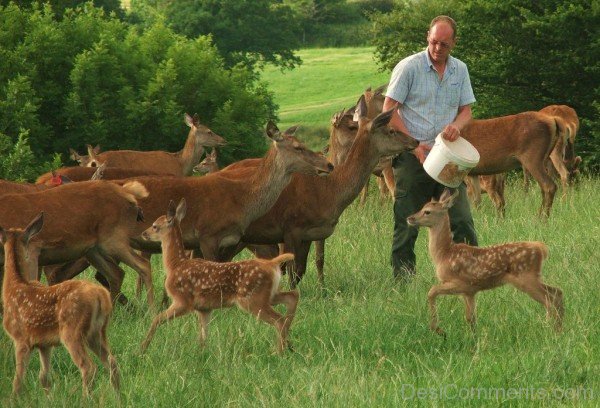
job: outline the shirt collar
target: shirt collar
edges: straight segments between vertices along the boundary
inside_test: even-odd
[[[425,60],[425,67],[424,65],[425,71],[427,71],[434,70],[432,61],[431,61],[427,48],[424,50]],[[447,67],[447,72],[452,73],[454,72],[456,67],[456,63],[455,58],[454,58],[450,55],[448,56]]]

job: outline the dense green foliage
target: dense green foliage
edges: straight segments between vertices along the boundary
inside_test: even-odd
[[[530,110],[538,110],[549,104],[565,104],[574,107],[583,123],[577,143],[577,152],[583,156],[584,166],[598,172],[600,162],[600,2],[596,0],[574,0],[570,1],[546,0],[533,2],[522,0],[493,1],[481,0],[455,1],[437,1],[406,0],[398,3],[392,14],[374,14],[374,40],[377,47],[376,55],[383,69],[390,70],[399,60],[426,47],[426,31],[432,18],[440,14],[451,15],[458,23],[458,40],[454,55],[467,63],[477,99],[474,110],[476,116],[482,118],[500,116]]]
[[[225,162],[262,154],[266,147],[263,137],[264,123],[275,114],[271,94],[252,71],[242,67],[226,68],[220,55],[207,36],[189,40],[158,23],[142,30],[107,15],[102,10],[89,6],[68,12],[58,21],[50,8],[21,9],[14,4],[0,9],[0,25],[5,28],[0,35],[0,132],[10,137],[14,144],[22,131],[27,130],[32,151],[42,161],[50,160],[54,152],[66,153],[69,147],[82,150],[86,143],[101,145],[102,149],[131,149],[176,151],[182,148],[187,132],[183,119],[184,112],[198,113],[202,122],[227,139],[230,143],[221,156]]]
[[[96,7],[102,8],[107,13],[113,12],[120,16],[124,15],[120,0],[0,0],[0,5],[3,6],[13,3],[21,7],[29,7],[35,4],[40,5],[49,4],[55,12],[58,17],[60,18],[65,10],[74,8],[89,1]]]

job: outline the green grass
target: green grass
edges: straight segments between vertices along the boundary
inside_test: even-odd
[[[302,65],[295,70],[282,72],[276,68],[265,69],[263,79],[274,89],[276,102],[280,107],[279,114],[280,128],[284,129],[292,125],[301,124],[299,133],[311,147],[321,149],[329,134],[328,130],[331,116],[336,112],[354,105],[364,90],[370,86],[374,88],[387,82],[390,74],[386,72],[380,72],[373,58],[374,48],[324,48],[319,49],[305,49],[298,52],[303,61]]]
[[[353,203],[343,214],[333,236],[326,242],[325,291],[319,289],[311,254],[307,275],[300,285],[301,299],[290,337],[296,349],[281,356],[274,355],[275,330],[236,309],[215,311],[206,348],[200,349],[197,342],[198,327],[195,316],[187,316],[160,327],[146,354],[140,355],[139,346],[153,318],[144,301],[134,297],[134,273],[128,269],[124,289],[134,306],[133,312],[117,306],[109,331],[109,340],[122,372],[122,406],[286,406],[290,407],[395,406],[597,406],[600,395],[600,343],[597,284],[600,274],[597,251],[600,246],[599,179],[586,179],[565,199],[557,197],[550,219],[546,223],[535,216],[541,200],[538,188],[524,194],[519,180],[511,179],[507,189],[507,213],[505,219],[498,219],[487,197],[474,217],[481,245],[520,240],[544,240],[551,252],[542,272],[548,284],[561,287],[565,295],[566,312],[564,332],[556,335],[545,319],[543,308],[521,292],[508,287],[478,294],[478,325],[476,335],[471,335],[465,320],[462,299],[444,296],[438,301],[441,327],[449,334],[445,341],[429,331],[426,295],[435,278],[426,247],[427,233],[421,232],[417,244],[418,274],[415,280],[404,287],[393,280],[389,260],[393,224],[391,202],[380,203],[372,193],[364,209]],[[326,129],[332,112],[351,105],[366,86],[377,86],[387,80],[387,75],[378,76],[368,50],[303,50],[305,75],[268,73],[282,108],[281,115],[283,126],[298,123]],[[63,347],[56,348],[52,361],[54,385],[48,397],[41,391],[37,378],[39,358],[33,354],[21,397],[12,403],[9,398],[14,367],[13,345],[3,330],[0,336],[0,406],[115,406],[118,402],[109,385],[106,370],[99,369],[90,401],[82,401],[80,374]],[[153,258],[154,282],[160,299],[164,274],[159,256]],[[547,398],[526,398],[531,391],[551,393]],[[349,55],[356,54],[365,64],[362,72]],[[579,394],[563,396],[559,390],[576,390]],[[417,388],[428,396],[416,399]],[[91,271],[82,278],[92,279]],[[315,70],[312,62],[322,64]]]

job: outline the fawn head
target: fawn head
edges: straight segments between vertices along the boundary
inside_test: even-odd
[[[227,143],[225,139],[215,133],[210,129],[206,126],[202,125],[199,121],[198,115],[196,113],[193,117],[186,113],[184,117],[185,122],[190,129],[190,133],[194,133],[196,144],[200,146],[213,147],[226,145]]]
[[[317,153],[310,150],[294,136],[298,126],[289,127],[283,134],[272,121],[269,121],[266,128],[266,134],[272,140],[274,145],[277,150],[278,157],[284,162],[289,171],[295,172],[299,172],[312,175],[326,176],[333,170],[333,166],[321,153]]]
[[[217,153],[214,147],[210,153],[206,154],[205,158],[198,164],[192,168],[194,172],[202,174],[206,174],[210,172],[217,164]]]
[[[450,189],[445,189],[437,202],[434,198],[430,202],[426,203],[420,211],[412,215],[407,218],[407,223],[412,226],[419,227],[423,226],[426,227],[431,227],[439,223],[446,215],[449,208],[453,206],[458,195],[459,191],[455,189],[453,193]]]
[[[163,236],[165,236],[173,226],[176,219],[179,224],[185,215],[187,208],[185,199],[182,198],[176,208],[174,201],[170,200],[169,206],[166,215],[161,216],[147,229],[142,233],[142,237],[144,240],[155,241],[161,241]]]
[[[359,100],[355,112],[355,117],[358,117],[359,128],[357,137],[366,132],[371,139],[376,149],[380,156],[391,156],[409,150],[415,149],[418,145],[418,141],[405,133],[392,129],[388,125],[392,117],[393,109],[378,115],[371,121],[368,117],[368,110],[364,95],[362,95]]]
[[[36,236],[41,230],[43,225],[44,212],[40,212],[29,224],[25,229],[15,228],[5,229],[0,226],[0,243],[5,246],[10,240],[14,241],[19,260],[25,261],[25,265],[19,265],[21,274],[28,280],[38,275],[38,267],[37,256],[31,256],[35,252],[39,255],[40,244],[37,240],[32,243],[32,238]]]
[[[100,147],[101,146],[97,145],[94,147],[88,144],[87,147],[88,156],[83,156],[88,158],[87,159],[86,161],[82,161],[81,160],[80,165],[84,167],[99,167],[103,164],[97,157],[100,152]]]

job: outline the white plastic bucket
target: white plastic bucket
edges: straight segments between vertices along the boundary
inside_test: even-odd
[[[456,141],[451,142],[443,138],[439,133],[435,139],[435,143],[423,164],[425,171],[436,181],[448,187],[454,188],[459,186],[471,169],[477,165],[480,159],[479,153],[472,144],[460,136]]]

